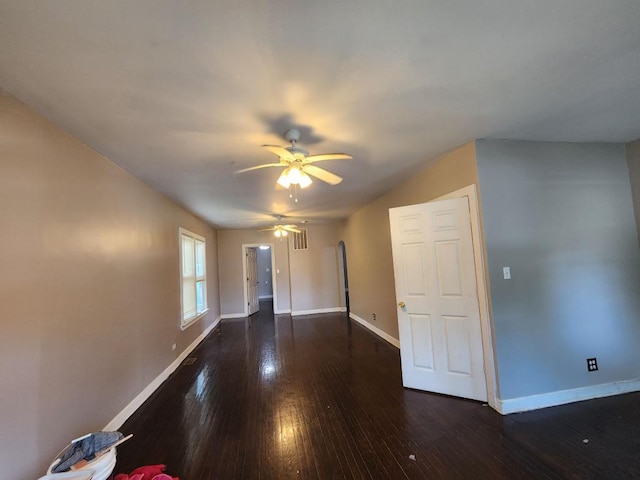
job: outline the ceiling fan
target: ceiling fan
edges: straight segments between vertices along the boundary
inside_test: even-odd
[[[287,236],[289,232],[298,233],[302,231],[294,224],[283,225],[281,224],[277,224],[272,227],[260,230],[261,232],[272,231],[276,237],[282,238]],[[284,216],[279,214],[273,215],[278,222],[282,222]],[[303,223],[307,223],[304,220]]]
[[[289,232],[298,233],[302,232],[297,228],[297,225],[276,225],[270,228],[259,230],[262,232],[269,231],[273,231],[275,236],[281,238],[287,236]]]
[[[261,146],[280,157],[280,163],[270,163],[244,169],[235,172],[240,173],[270,167],[285,167],[277,181],[282,187],[290,189],[290,195],[297,203],[296,188],[307,188],[312,182],[310,175],[331,185],[336,185],[344,180],[340,176],[314,165],[315,162],[330,160],[352,159],[352,156],[342,153],[337,153],[313,155],[309,155],[308,151],[298,146],[297,142],[301,136],[298,129],[288,129],[283,137],[292,144],[287,147],[271,145]]]

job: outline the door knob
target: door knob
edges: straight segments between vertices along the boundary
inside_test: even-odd
[[[406,306],[405,303],[406,302],[402,302],[402,301],[398,303],[398,307],[403,308]]]

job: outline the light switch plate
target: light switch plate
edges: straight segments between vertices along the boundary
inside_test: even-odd
[[[503,277],[506,281],[507,280],[511,279],[511,276],[510,267],[503,267]]]

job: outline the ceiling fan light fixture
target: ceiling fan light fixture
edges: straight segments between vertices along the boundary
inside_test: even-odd
[[[287,189],[290,187],[291,183],[289,179],[288,173],[288,169],[285,169],[280,176],[277,181],[278,184]]]
[[[300,179],[300,183],[299,181],[300,188],[304,189],[305,188],[312,184],[312,180],[310,176],[303,171],[301,174]]]
[[[277,229],[274,232],[275,237],[281,237],[282,233],[281,230]]]
[[[300,184],[301,179],[302,177],[302,173],[300,169],[297,165],[291,165],[288,169],[288,179],[291,184]]]
[[[351,155],[340,153],[333,153],[310,155],[308,151],[298,146],[297,142],[300,137],[300,131],[296,129],[290,129],[285,132],[285,139],[290,142],[290,146],[264,145],[261,146],[279,157],[279,163],[269,163],[238,170],[236,174],[271,167],[284,167],[276,183],[289,191],[289,197],[298,203],[298,190],[309,187],[313,182],[312,177],[333,186],[342,182],[342,177],[313,164],[329,160],[339,160],[352,159]]]
[[[281,230],[283,231],[281,232],[283,237],[286,237],[288,234],[289,233],[285,230]]]

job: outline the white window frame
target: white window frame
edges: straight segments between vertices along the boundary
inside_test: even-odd
[[[207,273],[206,250],[206,238],[180,227],[178,236],[179,252],[180,274],[180,327],[183,331],[201,318],[209,311],[207,295]],[[183,287],[185,280],[188,280],[192,278],[194,295],[197,290],[197,284],[203,281],[203,304],[204,308],[198,311],[196,298],[193,303],[197,306],[195,315],[185,316],[185,311]],[[188,237],[194,240],[193,257],[191,258],[192,264],[193,277],[187,278],[185,278],[184,267],[183,237]],[[196,248],[197,242],[201,242],[204,247],[204,266],[203,275],[198,276],[196,270]]]

